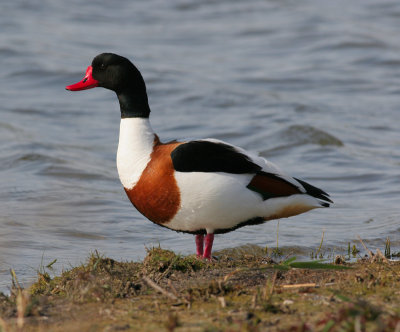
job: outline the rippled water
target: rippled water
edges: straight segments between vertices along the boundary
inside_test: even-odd
[[[279,227],[279,246],[298,247],[305,252],[319,245],[321,234],[325,231],[324,248],[343,248],[361,236],[371,248],[383,247],[385,238],[390,236],[393,251],[400,249],[400,148],[400,3],[396,1],[232,1],[100,1],[16,1],[2,4],[0,15],[0,99],[0,289],[10,284],[9,269],[13,267],[24,283],[33,279],[38,267],[57,258],[56,270],[84,261],[90,251],[95,249],[117,259],[141,259],[145,253],[145,247],[160,243],[164,247],[186,254],[194,252],[193,236],[165,230],[145,220],[129,203],[118,180],[115,163],[119,122],[119,108],[114,94],[101,88],[73,94],[64,90],[65,85],[79,81],[94,55],[107,51],[126,55],[138,66],[147,82],[154,128],[163,140],[190,137],[215,137],[260,153],[288,172],[328,191],[336,203],[334,208],[315,211],[281,221]],[[272,246],[276,244],[277,221],[216,236],[215,248],[220,249],[249,243]]]

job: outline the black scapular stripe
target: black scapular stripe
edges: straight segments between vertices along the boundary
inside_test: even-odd
[[[171,156],[174,168],[176,171],[185,172],[223,172],[235,174],[254,173],[262,169],[260,166],[251,161],[249,157],[239,152],[232,146],[222,143],[218,143],[206,141],[192,141],[187,143],[180,145],[171,152]]]

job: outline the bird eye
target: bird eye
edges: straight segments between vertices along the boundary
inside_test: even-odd
[[[103,62],[100,66],[100,69],[105,69],[105,65]]]

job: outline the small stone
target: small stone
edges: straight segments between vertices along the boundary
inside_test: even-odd
[[[291,300],[286,299],[288,300],[284,300],[282,304],[285,306],[289,306],[293,304],[295,302]]]
[[[218,297],[218,301],[219,301],[222,308],[225,308],[226,306],[226,302],[224,297]]]

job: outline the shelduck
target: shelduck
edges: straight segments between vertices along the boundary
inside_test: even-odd
[[[116,93],[120,104],[121,118],[119,140],[117,155],[117,166],[120,180],[130,200],[140,213],[156,224],[177,231],[195,234],[197,255],[210,260],[214,234],[230,232],[244,226],[264,223],[269,220],[293,216],[316,208],[329,207],[332,202],[326,192],[299,179],[286,175],[275,165],[261,157],[252,155],[240,148],[216,139],[181,140],[163,143],[154,132],[149,121],[150,109],[144,80],[140,72],[127,58],[111,53],[103,53],[94,58],[82,81],[66,87],[67,90],[74,91],[103,87]]]

